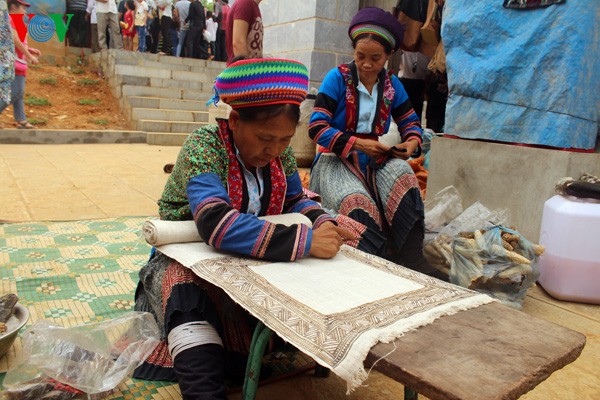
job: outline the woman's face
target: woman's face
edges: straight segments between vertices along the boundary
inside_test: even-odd
[[[370,38],[365,38],[356,42],[354,53],[354,60],[358,69],[359,75],[362,79],[364,78],[374,80],[379,73],[383,68],[389,57],[385,50],[384,46],[378,42]]]
[[[235,144],[244,163],[247,168],[254,167],[264,167],[273,159],[281,155],[290,143],[296,129],[296,125],[284,112],[278,115],[265,121],[242,121],[236,111],[232,109],[229,119],[229,126],[232,131]]]

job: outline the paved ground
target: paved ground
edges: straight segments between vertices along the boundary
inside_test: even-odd
[[[72,144],[68,145],[0,145],[0,221],[66,220],[87,219],[121,216],[151,216],[157,213],[156,201],[159,197],[167,177],[163,170],[163,164],[176,161],[178,147],[149,146],[145,144]],[[539,288],[533,288],[525,301],[524,312],[585,333],[588,339],[586,347],[577,361],[554,374],[533,391],[522,398],[543,400],[552,399],[593,400],[600,399],[600,307],[553,300]],[[316,379],[308,375],[267,386],[259,390],[258,400],[318,400],[375,400],[402,399],[403,387],[377,372],[372,372],[365,386],[346,398],[344,383],[335,377]],[[443,358],[443,347],[439,355]]]

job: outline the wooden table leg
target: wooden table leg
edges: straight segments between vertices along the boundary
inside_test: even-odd
[[[274,332],[267,327],[261,322],[258,322],[253,334],[253,337],[249,352],[245,378],[242,391],[242,400],[254,400],[256,395],[265,347],[268,343],[273,333]]]

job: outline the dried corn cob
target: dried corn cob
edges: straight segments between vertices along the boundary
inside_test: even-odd
[[[515,248],[504,239],[502,239],[502,243],[504,248],[509,251],[513,251],[514,249]]]

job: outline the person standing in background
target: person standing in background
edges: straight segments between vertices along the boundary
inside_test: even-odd
[[[162,43],[161,50],[158,54],[172,54],[172,46],[171,39],[169,34],[172,24],[172,4],[171,0],[158,0],[157,4],[159,12],[160,24],[160,30],[162,38]]]
[[[97,26],[98,38],[100,49],[108,49],[106,34],[107,27],[109,28],[110,42],[110,47],[114,49],[123,49],[123,44],[119,24],[117,12],[117,6],[115,0],[96,0],[96,6]]]
[[[429,72],[427,66],[430,60],[430,58],[419,52],[414,52],[402,51],[400,70],[398,76],[406,91],[414,110],[418,117],[422,120],[423,103],[425,99],[426,78]]]
[[[133,39],[136,33],[134,21],[135,5],[134,0],[126,0],[125,7],[126,5],[126,11],[124,15],[123,21],[121,22],[122,26],[122,32],[125,50],[133,51]]]
[[[66,9],[68,14],[73,14],[67,30],[67,36],[69,45],[73,47],[87,47],[88,43],[88,25],[86,18],[87,0],[67,0],[67,7]]]
[[[0,0],[0,104],[3,103],[9,104],[11,100],[11,88],[14,81],[14,71],[15,53],[12,33],[6,0]]]
[[[206,59],[209,57],[203,36],[203,33],[206,29],[206,23],[205,10],[200,0],[193,0],[191,3],[187,20],[190,25],[186,49],[186,56],[195,58]]]
[[[135,20],[135,25],[138,36],[138,52],[146,52],[146,30],[148,14],[149,7],[145,0],[136,0],[137,4],[136,3]]]
[[[91,36],[91,49],[92,53],[96,53],[100,50],[99,46],[98,37],[97,21],[96,8],[96,0],[87,0],[86,16],[86,20],[90,22],[91,30],[90,28]]]
[[[178,41],[176,52],[176,57],[180,57],[183,49],[185,49],[185,43],[189,30],[189,22],[186,22],[189,14],[190,4],[191,4],[189,0],[179,0],[175,5],[175,6],[179,20],[180,26]]]
[[[216,50],[216,38],[218,27],[218,23],[214,19],[213,13],[211,11],[207,11],[206,18],[206,23],[207,27],[206,29],[209,33],[211,41],[209,42],[211,57],[210,59],[214,59]]]
[[[0,101],[0,113],[12,103],[13,107],[13,113],[18,129],[32,129],[36,127],[28,122],[25,113],[24,101],[26,77],[28,65],[28,61],[34,64],[38,64],[38,59],[41,55],[41,51],[27,47],[27,40],[21,42],[11,18],[10,23],[12,30],[12,37],[16,53],[13,66],[8,66],[13,68],[14,72],[14,79],[11,86],[11,97],[9,102]],[[22,0],[8,0],[8,9],[10,14],[26,14],[30,4]]]
[[[215,11],[214,15],[218,24],[217,34],[216,41],[216,48],[215,61],[227,61],[228,57],[227,53],[226,44],[227,18],[230,11],[230,7],[228,4],[228,0],[217,0],[215,3]]]
[[[235,57],[244,56],[251,58],[258,58],[262,57],[263,45],[263,32],[262,16],[259,7],[260,0],[237,0],[232,6],[227,19],[227,29],[226,36],[228,59],[227,64],[229,65]]]

